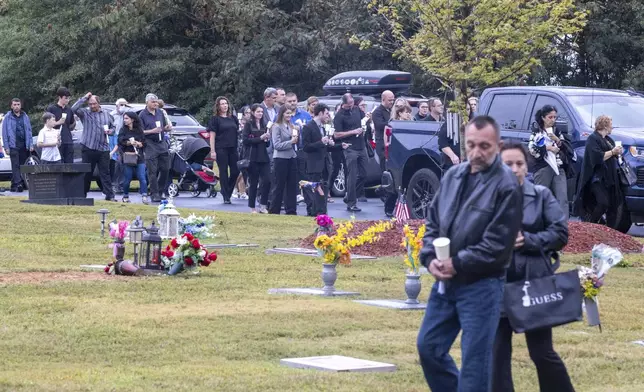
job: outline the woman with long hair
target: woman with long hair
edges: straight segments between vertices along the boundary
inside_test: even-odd
[[[575,201],[575,213],[584,220],[594,223],[605,223],[610,227],[626,231],[630,226],[628,218],[625,227],[620,227],[621,215],[629,213],[625,208],[625,198],[619,176],[619,158],[623,153],[623,147],[617,144],[610,136],[612,129],[612,118],[602,115],[597,118],[595,125],[595,130],[588,138],[586,142],[583,165]]]
[[[249,177],[248,203],[252,213],[257,213],[256,206],[257,195],[259,186],[261,190],[261,197],[259,211],[261,213],[268,213],[267,209],[271,180],[270,165],[270,161],[267,149],[270,142],[271,136],[262,121],[263,115],[263,107],[259,104],[253,104],[250,109],[252,117],[250,121],[246,122],[243,132],[243,143],[247,151],[245,156],[250,161],[248,169]]]
[[[130,185],[135,171],[140,185],[139,191],[142,197],[142,203],[148,204],[146,167],[144,159],[145,137],[140,120],[137,114],[133,112],[126,112],[123,118],[123,126],[118,135],[118,143],[123,155],[136,155],[136,164],[123,163],[123,181],[122,185],[123,191],[123,203],[130,203],[129,196]]]
[[[547,265],[552,265],[551,258],[568,243],[568,229],[567,220],[558,202],[548,188],[526,182],[528,153],[523,145],[513,142],[507,142],[501,148],[501,158],[505,164],[511,168],[523,189],[523,213],[521,230],[517,237],[511,263],[506,274],[506,282],[513,282],[530,280],[552,275],[555,269]],[[575,392],[565,365],[553,348],[552,335],[552,327],[524,332],[529,354],[537,370],[540,392]],[[511,368],[512,356],[512,340],[513,332],[508,319],[502,314],[498,325],[494,348],[492,391],[514,391]],[[526,273],[528,262],[530,266],[530,277]]]
[[[243,143],[243,129],[245,128],[246,124],[252,121],[251,109],[249,105],[245,105],[240,110],[237,117],[240,118],[238,136],[238,145],[237,149],[238,157],[243,158],[246,147]],[[247,199],[248,170],[244,169],[240,169],[240,173],[235,184],[235,188],[233,194],[234,197],[241,199]]]
[[[210,139],[211,155],[216,161],[219,170],[219,174],[221,189],[221,193],[225,204],[231,204],[231,198],[239,173],[237,166],[238,157],[237,150],[239,123],[237,117],[233,116],[232,107],[226,97],[221,96],[216,99],[214,107],[214,114],[208,123],[207,129],[212,133]]]
[[[274,214],[279,214],[281,209],[282,199],[284,202],[286,215],[296,215],[297,197],[298,192],[297,175],[297,159],[296,150],[299,137],[299,130],[290,123],[291,118],[295,114],[295,110],[290,109],[285,105],[280,108],[276,122],[272,127],[271,132],[272,143],[274,148],[273,156],[274,166],[274,176],[276,182],[271,200],[269,213]],[[287,197],[283,198],[285,192]]]
[[[567,171],[573,170],[569,158],[573,153],[571,145],[555,126],[557,115],[557,108],[551,105],[545,105],[535,113],[535,121],[528,145],[529,151],[534,159],[534,183],[549,188],[560,204],[562,210],[567,218],[569,213],[567,182]]]

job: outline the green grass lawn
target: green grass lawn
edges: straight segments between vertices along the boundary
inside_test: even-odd
[[[217,238],[213,242],[253,242],[261,245],[261,249],[219,250],[220,262],[203,269],[200,277],[115,278],[93,281],[51,281],[43,283],[0,283],[0,390],[14,391],[316,391],[369,391],[404,392],[427,390],[417,358],[415,338],[424,313],[377,309],[342,299],[267,295],[269,287],[320,287],[321,261],[304,257],[265,255],[263,248],[286,245],[314,230],[312,219],[303,217],[269,216],[217,212]],[[577,391],[589,392],[624,391],[639,392],[644,390],[644,348],[629,342],[644,339],[644,269],[615,269],[610,272],[600,298],[604,333],[580,323],[555,329],[555,347],[567,364]],[[26,204],[5,196],[0,205],[0,272],[8,274],[31,271],[78,271],[81,264],[106,264],[111,260],[107,240],[101,239],[97,209],[105,206],[112,211],[108,219],[132,219],[140,213],[147,224],[157,214],[154,207],[100,202],[94,207],[53,207]],[[348,268],[339,267],[336,287],[362,292],[362,298],[404,298],[404,268],[401,259],[391,258],[374,261],[356,261]],[[335,354],[344,355],[397,364],[398,372],[378,374],[339,374],[292,369],[279,365],[280,358]],[[515,336],[514,369],[516,391],[538,391],[537,378],[522,336]],[[587,256],[566,256],[566,269],[587,260]],[[421,297],[426,298],[432,279],[424,276]],[[457,343],[452,352],[458,361],[460,351]]]

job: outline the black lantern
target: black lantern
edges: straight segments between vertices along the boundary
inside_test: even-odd
[[[143,254],[143,258],[139,263],[140,268],[155,270],[163,270],[164,266],[161,259],[162,239],[159,235],[159,229],[153,221],[151,225],[145,229],[146,231],[142,238]]]
[[[128,229],[129,233],[129,241],[133,244],[134,250],[134,264],[137,265],[139,264],[140,255],[141,251],[141,246],[143,239],[143,234],[145,230],[143,226],[143,222],[140,216],[137,216],[135,220],[131,223]]]

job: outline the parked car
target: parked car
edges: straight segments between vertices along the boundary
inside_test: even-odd
[[[341,73],[334,76],[325,83],[323,90],[330,95],[317,96],[320,103],[326,104],[330,108],[333,118],[335,106],[341,103],[343,94],[349,92],[355,97],[362,97],[367,106],[366,111],[371,113],[380,103],[381,93],[386,90],[391,90],[398,96],[405,98],[410,103],[415,115],[419,101],[426,99],[421,95],[410,94],[409,89],[411,85],[411,73],[388,70],[376,70],[374,71],[354,71]],[[373,188],[380,186],[382,174],[379,157],[374,153],[374,157],[370,158],[367,167],[367,177],[364,187]],[[331,187],[331,193],[337,197],[345,196],[346,188],[343,162],[338,175],[333,181]],[[302,101],[297,104],[302,109],[306,110],[307,101]],[[372,140],[372,147],[375,151],[375,144]]]
[[[527,145],[536,111],[546,104],[555,105],[558,110],[557,128],[570,136],[577,156],[576,167],[580,171],[584,154],[585,139],[593,132],[594,119],[603,114],[612,117],[614,130],[611,136],[618,141],[622,141],[625,151],[624,158],[637,172],[637,183],[626,191],[626,211],[618,217],[616,229],[626,233],[633,222],[638,223],[644,222],[644,120],[644,98],[637,93],[615,90],[568,87],[503,87],[487,89],[483,92],[479,105],[479,113],[493,116],[501,126],[502,139],[522,142]],[[405,188],[412,218],[425,218],[427,209],[438,189],[443,172],[436,134],[440,123],[393,121],[386,131],[387,172],[383,174],[383,181],[388,187]],[[568,180],[568,197],[571,202],[575,195],[577,178]]]

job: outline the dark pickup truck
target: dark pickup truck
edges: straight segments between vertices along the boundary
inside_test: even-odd
[[[612,117],[614,130],[611,136],[623,144],[625,151],[624,157],[637,172],[637,183],[626,191],[627,212],[620,217],[617,229],[624,232],[630,228],[631,224],[644,222],[644,98],[639,93],[614,90],[567,87],[503,87],[487,89],[483,92],[479,105],[479,113],[493,116],[501,126],[503,139],[518,141],[527,145],[531,132],[535,112],[546,104],[555,105],[558,110],[557,128],[568,133],[577,154],[576,167],[580,169],[584,154],[585,139],[593,132],[594,119],[603,114]],[[406,189],[406,196],[412,218],[424,218],[428,207],[439,185],[443,173],[442,162],[436,135],[441,123],[426,122],[392,121],[387,130],[387,172],[383,176],[383,183],[398,188]],[[569,200],[573,201],[577,179],[568,180]]]

